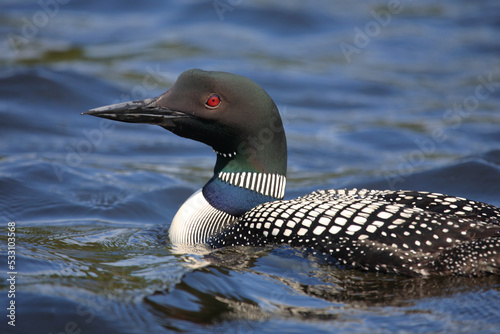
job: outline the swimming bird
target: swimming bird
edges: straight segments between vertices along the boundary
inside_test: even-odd
[[[246,77],[224,72],[216,72],[193,69],[182,73],[170,89],[158,97],[106,106],[90,110],[86,114],[118,121],[159,125],[177,135],[198,141],[211,146],[217,156],[213,175],[203,187],[189,198],[176,213],[169,230],[170,241],[175,245],[208,245],[213,248],[241,245],[260,246],[271,244],[310,248],[321,255],[335,260],[340,266],[412,276],[447,275],[479,276],[485,274],[500,274],[500,209],[492,205],[463,198],[428,192],[354,189],[320,190],[296,199],[284,200],[287,164],[287,147],[285,134],[278,109],[270,96],[257,84]]]

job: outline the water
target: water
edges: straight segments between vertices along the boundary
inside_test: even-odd
[[[180,73],[189,68],[230,71],[247,76],[263,86],[275,100],[284,118],[289,147],[288,198],[319,189],[356,186],[383,189],[413,189],[443,192],[499,205],[500,171],[500,6],[498,1],[402,1],[396,7],[385,1],[351,2],[323,1],[194,1],[170,3],[161,1],[5,1],[0,4],[0,207],[1,243],[7,245],[8,222],[16,223],[15,299],[8,297],[6,246],[1,247],[0,332],[7,333],[162,333],[182,331],[196,333],[336,332],[341,333],[496,333],[500,325],[500,278],[409,278],[338,269],[300,251],[286,247],[260,249],[246,248],[219,250],[207,256],[175,254],[168,240],[168,226],[181,203],[210,177],[215,159],[210,147],[177,137],[156,126],[114,123],[79,114],[88,109],[109,103],[156,96],[166,90]],[[16,300],[16,327],[7,324],[9,300]]]

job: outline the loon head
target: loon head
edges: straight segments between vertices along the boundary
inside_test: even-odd
[[[116,104],[89,110],[86,114],[118,121],[158,125],[180,136],[202,142],[212,147],[217,154],[217,158],[213,176],[202,189],[201,201],[224,216],[238,217],[259,204],[283,198],[284,194],[287,159],[286,139],[280,115],[275,104],[269,95],[258,85],[246,77],[224,72],[216,72],[193,69],[182,73],[170,89],[158,97]],[[188,210],[185,220],[194,219],[195,210],[201,211],[203,205],[194,203],[192,198]],[[174,226],[180,220],[174,218]]]
[[[225,72],[206,71],[194,69],[183,72],[172,87],[163,94],[155,98],[116,104],[89,110],[86,114],[118,121],[137,123],[145,123],[158,125],[180,136],[202,142],[212,147],[218,155],[215,172],[220,172],[229,164],[229,169],[234,172],[249,172],[270,173],[286,175],[286,141],[281,119],[277,107],[269,95],[256,83],[245,77]]]

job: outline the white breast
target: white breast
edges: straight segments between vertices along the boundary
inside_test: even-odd
[[[173,220],[169,230],[170,240],[174,246],[203,244],[212,236],[220,232],[226,227],[232,224],[238,218],[225,212],[218,210],[208,203],[200,189],[191,196],[186,201],[177,212]]]

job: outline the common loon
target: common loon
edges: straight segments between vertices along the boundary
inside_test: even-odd
[[[159,97],[111,105],[89,110],[86,114],[123,122],[146,123],[158,125],[180,136],[200,141],[212,147],[217,156],[213,177],[183,204],[173,219],[169,232],[173,245],[208,245],[213,248],[241,245],[287,244],[291,246],[311,248],[320,254],[337,261],[340,266],[413,276],[440,275],[453,275],[476,276],[486,274],[500,274],[500,209],[491,205],[458,197],[420,191],[336,190],[322,190],[291,200],[283,200],[285,191],[287,162],[287,144],[281,118],[273,100],[261,87],[246,77],[224,72],[212,72],[193,69],[182,73],[172,87]]]

